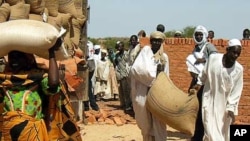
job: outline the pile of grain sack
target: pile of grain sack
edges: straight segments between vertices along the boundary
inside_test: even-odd
[[[1,52],[0,56],[7,55],[8,51],[13,50],[18,48],[20,51],[24,51],[28,53],[33,53],[37,55],[36,57],[38,65],[43,68],[48,68],[47,52],[44,48],[53,46],[58,37],[62,38],[64,42],[63,45],[65,47],[63,53],[61,51],[57,56],[63,55],[63,57],[57,57],[61,64],[65,63],[66,71],[73,77],[77,72],[77,63],[84,63],[84,59],[83,51],[79,47],[80,43],[80,39],[81,29],[86,20],[86,18],[82,11],[82,0],[0,0],[0,15],[1,41],[0,46],[1,50],[7,50]],[[61,37],[60,32],[64,28],[66,31]],[[28,32],[34,32],[32,33],[26,33]]]

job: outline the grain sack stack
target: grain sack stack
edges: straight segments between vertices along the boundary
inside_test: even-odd
[[[56,57],[58,61],[58,64],[62,64],[65,62],[71,62],[71,65],[65,65],[66,75],[72,77],[72,79],[76,78],[77,72],[76,68],[78,63],[85,64],[83,52],[79,47],[80,45],[80,36],[82,27],[86,20],[86,18],[82,11],[82,5],[83,1],[79,0],[4,0],[0,0],[0,32],[1,36],[0,41],[0,46],[1,50],[0,55],[1,57],[7,55],[9,51],[16,49],[17,50],[35,54],[37,61],[39,67],[46,69],[48,66],[48,48],[53,46],[57,38],[63,38],[63,44],[60,50],[56,51]],[[72,88],[71,91],[75,91]],[[74,67],[71,66],[74,64]]]
[[[148,93],[146,104],[146,105],[148,109],[152,114],[160,119],[168,125],[182,132],[192,136],[194,134],[195,124],[196,119],[198,111],[198,100],[196,95],[190,95],[186,93],[185,93],[175,86],[173,82],[171,80],[165,73],[162,72],[158,74],[157,78],[150,89]]]
[[[24,19],[29,20],[34,20],[50,24],[60,31],[62,26],[65,30],[66,28],[66,33],[62,37],[64,40],[64,45],[67,51],[73,57],[76,49],[79,53],[79,45],[80,39],[81,29],[87,18],[80,12],[82,9],[82,1],[76,0],[6,0],[4,1],[0,0],[0,23],[16,20]],[[83,57],[83,53],[81,55],[80,57]]]

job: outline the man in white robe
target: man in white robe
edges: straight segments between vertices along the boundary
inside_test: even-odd
[[[94,95],[95,95],[99,94],[102,98],[106,99],[110,99],[111,97],[111,88],[109,79],[110,71],[110,64],[108,60],[106,59],[107,51],[106,49],[101,49],[101,58],[100,60],[96,60],[96,69],[94,73],[95,80]]]
[[[165,35],[159,31],[151,32],[150,39],[150,46],[144,46],[136,58],[130,70],[131,80],[131,92],[133,107],[135,113],[135,117],[137,124],[140,129],[143,137],[143,141],[166,141],[167,137],[166,124],[158,119],[148,111],[145,105],[148,91],[151,86],[156,78],[158,71],[164,71],[169,76],[169,62],[167,54],[165,54],[163,50],[163,46]]]
[[[210,55],[209,59],[204,68],[201,74],[199,74],[197,85],[194,88],[198,90],[203,83],[204,85],[202,100],[202,118],[204,126],[204,136],[203,141],[229,141],[229,132],[230,124],[234,122],[235,115],[238,115],[238,106],[240,98],[242,93],[243,85],[243,66],[236,61],[240,55],[241,51],[241,42],[237,39],[230,40],[225,54],[218,53]]]
[[[191,54],[187,57],[186,62],[188,70],[189,71],[192,78],[188,91],[197,83],[197,78],[199,73],[201,73],[201,72],[204,67],[204,66],[208,59],[211,54],[217,53],[217,50],[215,46],[207,41],[207,37],[208,33],[207,29],[203,26],[202,25],[198,25],[195,29],[193,34],[193,38],[195,42],[195,45],[193,50]],[[204,128],[202,122],[202,114],[201,110],[202,100],[202,95],[203,87],[201,87],[201,89],[197,92],[197,96],[199,104],[199,112],[198,110],[195,126],[195,131],[193,136],[191,139],[191,141],[202,141],[204,134]]]

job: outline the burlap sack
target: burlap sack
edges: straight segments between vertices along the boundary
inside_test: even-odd
[[[11,6],[15,5],[20,2],[25,3],[24,0],[5,0],[5,2],[9,4]]]
[[[61,33],[54,27],[51,25],[47,23],[42,22],[33,20],[13,20],[11,21],[5,22],[0,24],[0,36],[1,34],[0,43],[0,51],[1,49],[0,55],[1,57],[8,54],[9,51],[13,50],[17,50],[29,53],[32,53],[44,58],[49,58],[48,49],[51,47],[55,44]],[[68,57],[66,52],[64,51],[65,49],[61,47],[58,51],[55,52],[57,59],[64,59]]]
[[[78,48],[80,39],[81,31],[82,27],[85,21],[86,21],[85,17],[81,17],[83,18],[73,18],[72,21],[72,30],[70,31],[71,33],[71,38],[73,43],[74,43]]]
[[[77,17],[78,16],[75,5],[74,4],[74,0],[58,0],[59,4],[59,8],[58,11],[62,13],[69,13],[73,15],[75,17]]]
[[[25,0],[25,1],[26,4],[30,4],[30,13],[38,14],[42,14],[44,10],[45,6],[45,0]]]
[[[68,13],[67,14],[61,13],[57,13],[59,14],[55,17],[51,16],[48,17],[48,23],[52,25],[58,29],[61,27],[65,28],[68,32],[69,30],[70,23],[72,16],[72,15]]]
[[[7,21],[10,14],[10,5],[7,3],[3,3],[0,7],[0,23]]]
[[[29,14],[29,18],[30,20],[34,20],[41,21],[42,23],[43,20],[42,15],[36,14]]]
[[[9,20],[25,19],[29,19],[30,7],[30,5],[29,4],[25,4],[21,2],[20,2],[16,4],[12,6],[11,5],[11,10]]]
[[[78,15],[87,15],[82,12],[84,12],[82,7],[83,5],[83,1],[81,0],[74,0],[74,4]]]
[[[58,9],[59,7],[58,0],[45,0],[45,6],[48,10],[49,12],[49,16],[51,16],[56,17],[58,14]]]
[[[168,76],[163,72],[162,72],[158,74],[157,78],[150,89],[148,93],[147,99],[146,102],[147,109],[154,115],[160,119],[168,125],[180,131],[189,135],[193,135],[194,133],[195,127],[195,123],[199,106],[198,104],[198,100],[196,95],[190,95],[185,93],[175,86],[174,84]]]

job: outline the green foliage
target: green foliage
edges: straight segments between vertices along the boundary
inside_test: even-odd
[[[110,48],[115,50],[115,46],[117,41],[123,41],[125,45],[125,49],[128,49],[129,47],[129,37],[108,37],[104,38],[89,38],[87,39],[93,42],[93,44],[99,44],[105,48]],[[179,30],[183,33],[182,36],[184,38],[191,38],[193,37],[193,33],[195,29],[195,26],[188,26],[186,27],[181,30]],[[178,30],[170,30],[172,31],[168,31],[164,33],[168,39],[169,38],[174,37],[174,33]]]
[[[195,27],[193,26],[188,26],[179,31],[183,32],[182,33],[182,37],[185,38],[192,38],[193,37],[193,33],[195,29]],[[175,37],[174,36],[174,35],[177,30],[170,30],[172,31],[168,31],[164,33],[167,38]]]
[[[175,30],[171,30],[173,31],[168,31],[164,33],[167,38],[175,37],[174,36]]]
[[[193,35],[195,28],[194,26],[188,26],[184,28],[183,31],[183,37],[188,38],[192,38],[193,36]]]
[[[99,44],[105,48],[109,49],[110,48],[115,50],[115,46],[117,41],[121,41],[124,42],[125,48],[126,49],[130,48],[129,47],[129,38],[123,38],[111,37],[108,37],[104,38],[100,38],[96,39],[94,38],[90,38],[88,39],[94,43],[92,44]]]

